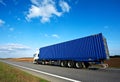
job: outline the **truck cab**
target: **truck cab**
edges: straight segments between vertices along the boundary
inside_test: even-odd
[[[39,55],[39,51],[38,49],[35,53],[34,55],[33,53],[33,63],[36,64],[38,63]]]

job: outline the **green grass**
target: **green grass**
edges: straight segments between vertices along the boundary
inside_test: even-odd
[[[18,69],[9,65],[2,62],[0,62],[0,82],[48,82],[48,81],[37,77],[32,75],[28,73]]]

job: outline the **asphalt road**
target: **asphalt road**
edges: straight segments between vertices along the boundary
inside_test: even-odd
[[[12,65],[18,68],[28,72],[39,77],[45,78],[46,79],[52,82],[120,82],[120,69],[93,69],[95,70],[91,69],[82,69],[68,68],[56,66],[43,65],[39,65],[26,62],[16,62],[5,60],[0,60],[1,61]]]

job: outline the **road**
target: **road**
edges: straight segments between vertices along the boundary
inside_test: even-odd
[[[28,72],[39,77],[45,78],[46,79],[52,82],[120,82],[120,69],[99,69],[95,70],[85,69],[80,69],[70,68],[55,66],[43,65],[39,65],[26,62],[16,62],[5,60],[0,60],[1,61],[7,63],[16,67],[23,70]]]

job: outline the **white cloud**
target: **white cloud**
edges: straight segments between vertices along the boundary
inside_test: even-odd
[[[53,34],[52,37],[60,39],[58,38],[60,38],[59,35],[55,34]]]
[[[0,20],[0,25],[1,27],[4,23],[5,25],[5,20],[4,22],[1,18]]]
[[[45,37],[50,37],[59,39],[61,37],[57,34],[51,34],[53,35],[44,34]]]
[[[7,5],[2,1],[4,0],[0,0],[0,4],[4,5],[5,6]]]
[[[31,0],[32,3],[38,6],[40,5],[38,4],[40,4],[38,0]]]
[[[27,50],[31,48],[24,45],[20,44],[11,43],[11,44],[0,45],[0,49],[1,53],[3,51],[12,51],[23,50]]]
[[[26,54],[27,56],[26,51],[32,50],[31,49],[31,48],[27,46],[20,44],[11,43],[11,44],[0,45],[0,57],[4,57],[2,58],[7,57],[25,57]]]
[[[63,11],[59,12],[56,7],[57,3],[53,0],[39,0],[41,1],[37,0],[31,0],[32,4],[30,8],[29,9],[28,14],[27,12],[26,18],[28,21],[33,18],[40,18],[40,20],[42,23],[49,22],[50,22],[50,18],[54,17],[55,16],[59,17],[65,12],[69,12],[70,7],[69,6],[67,3],[68,2],[62,1],[60,1],[60,7],[61,7]]]
[[[70,8],[70,7],[67,2],[66,2],[62,0],[60,2],[60,7],[62,8],[63,12],[69,12]]]
[[[112,55],[120,55],[120,49],[119,48],[117,49],[110,49],[109,51],[111,56]]]

